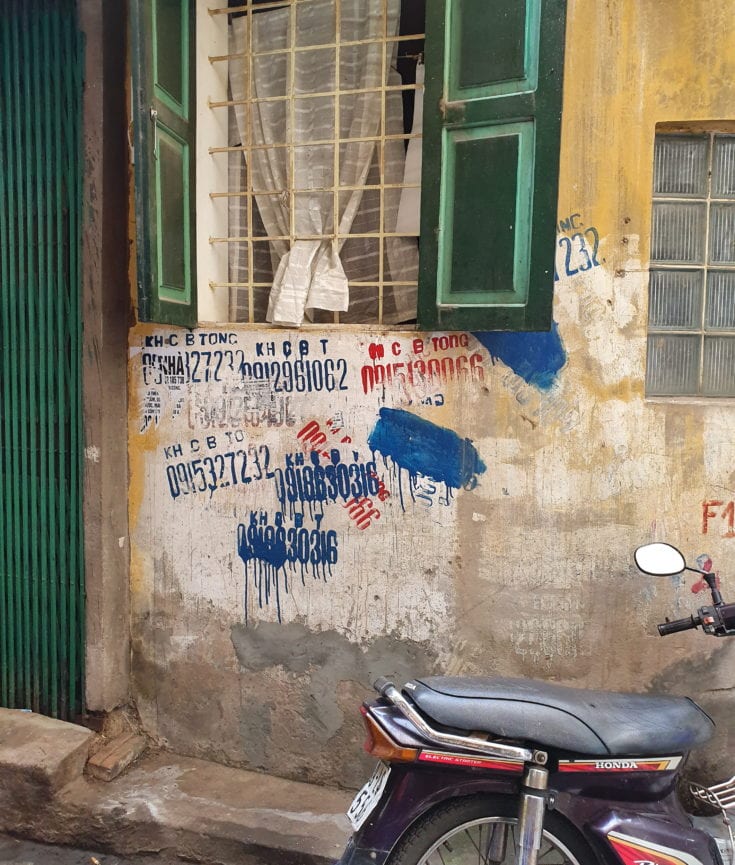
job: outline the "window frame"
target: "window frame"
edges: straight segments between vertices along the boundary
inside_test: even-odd
[[[499,92],[485,100],[472,93],[466,101],[447,102],[448,77],[452,46],[446,46],[447,22],[457,0],[431,0],[427,3],[425,88],[421,194],[422,198],[417,315],[416,329],[548,331],[552,323],[552,314],[566,22],[566,0],[526,0],[528,9],[538,8],[539,42],[537,52],[526,42],[525,51],[537,61],[538,81],[526,74],[518,92]],[[458,292],[459,304],[439,303],[437,292],[437,271],[447,248],[447,232],[439,230],[448,205],[442,198],[442,183],[447,189],[447,136],[461,129],[495,128],[527,122],[533,124],[533,198],[525,225],[529,254],[525,256],[513,234],[516,249],[513,279],[514,291],[524,280],[529,289],[525,298],[495,289],[495,299],[477,304],[466,304],[466,292]],[[189,223],[183,249],[188,250],[191,293],[188,303],[175,303],[161,292],[159,274],[162,244],[167,242],[156,229],[161,224],[155,209],[155,164],[152,157],[157,119],[151,116],[151,109],[165,112],[170,107],[156,100],[152,79],[153,50],[152,9],[157,0],[131,0],[133,103],[135,118],[135,170],[139,320],[193,327],[197,325],[197,295],[206,290],[197,277],[195,256],[197,228],[194,129],[197,112],[195,81],[189,85],[189,124],[185,132],[174,129],[174,133],[189,146]],[[189,11],[189,75],[193,77],[196,66],[195,42],[196,0],[181,0],[182,8]],[[404,330],[406,325],[365,324],[356,326]],[[517,176],[516,189],[529,178]],[[268,322],[249,326],[273,328]],[[319,324],[320,328],[331,329],[333,324]]]

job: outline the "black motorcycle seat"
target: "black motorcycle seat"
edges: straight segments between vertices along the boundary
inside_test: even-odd
[[[690,698],[588,690],[531,680],[496,677],[426,677],[407,683],[404,690],[424,715],[441,725],[468,731],[485,732],[499,737],[525,741],[544,748],[552,748],[592,756],[663,756],[681,754],[709,740],[714,732],[714,721]]]

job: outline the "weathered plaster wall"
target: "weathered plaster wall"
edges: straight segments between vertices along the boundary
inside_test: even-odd
[[[698,760],[708,769],[734,742],[735,648],[695,634],[655,637],[655,622],[703,603],[689,580],[654,580],[635,573],[631,550],[649,539],[669,539],[693,558],[708,553],[733,595],[731,501],[735,496],[734,404],[649,402],[643,398],[648,246],[655,123],[728,119],[735,76],[735,24],[729,4],[695,0],[570,0],[554,329],[550,335],[449,335],[349,330],[271,331],[226,327],[187,332],[137,326],[130,336],[130,501],[135,695],[146,727],[176,750],[318,780],[357,783],[362,777],[356,707],[375,676],[434,672],[527,675],[598,687],[690,693],[712,711],[721,725],[717,746]]]
[[[125,81],[126,77],[125,44],[118,36],[126,30],[123,4],[105,4],[100,0],[83,0],[78,4],[79,21],[85,40],[84,135],[84,211],[82,295],[83,333],[82,369],[84,404],[84,546],[86,627],[86,708],[90,711],[109,711],[129,700],[130,670],[128,557],[129,553],[126,497],[120,493],[128,482],[126,440],[119,433],[126,423],[127,399],[126,359],[131,305],[127,289],[128,242],[120,223],[126,222],[128,197]]]

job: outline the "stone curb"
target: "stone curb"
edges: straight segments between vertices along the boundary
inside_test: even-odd
[[[17,797],[13,788],[0,789],[0,830],[42,842],[94,847],[123,855],[158,853],[172,854],[195,861],[228,865],[327,865],[339,858],[350,834],[349,824],[344,814],[353,795],[349,792],[296,782],[227,767],[197,759],[161,752],[147,755],[124,774],[108,783],[85,776],[77,778],[50,797]]]

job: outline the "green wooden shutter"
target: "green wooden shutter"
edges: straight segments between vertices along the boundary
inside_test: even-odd
[[[194,139],[193,78],[193,4],[188,0],[133,0],[132,6],[135,133],[135,164],[139,319],[194,327],[197,321],[194,257]]]
[[[546,330],[550,329],[553,291],[566,0],[435,0],[427,8],[426,79],[419,305],[419,324],[425,328],[485,330]]]

